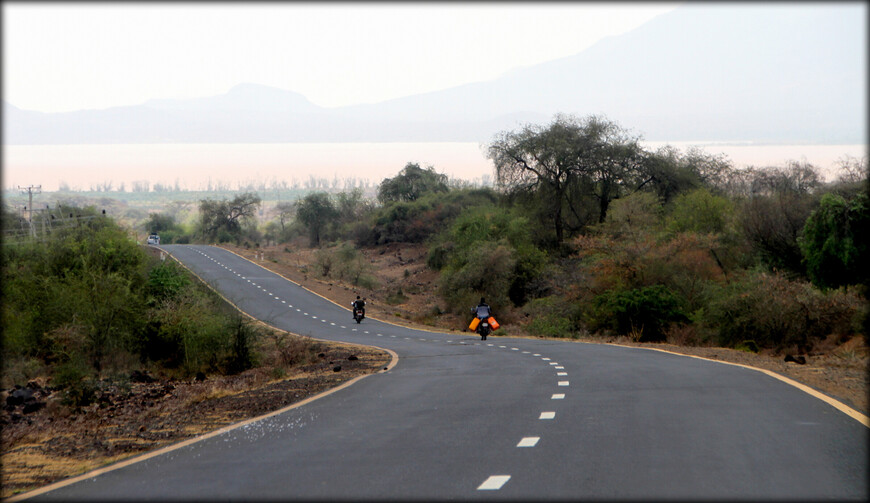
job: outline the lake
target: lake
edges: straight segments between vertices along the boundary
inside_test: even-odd
[[[310,178],[336,180],[341,188],[348,179],[367,180],[375,186],[387,177],[395,176],[408,162],[434,166],[435,170],[451,177],[480,183],[493,178],[493,168],[482,145],[475,143],[286,143],[282,144],[181,144],[87,145],[11,145],[3,147],[3,188],[41,184],[43,191],[55,191],[62,182],[74,190],[84,190],[110,182],[115,190],[123,183],[128,192],[135,181],[145,181],[194,190],[204,190],[210,184],[222,183],[234,188],[252,183],[281,183],[304,185]],[[667,143],[684,151],[690,146],[697,146],[712,154],[724,153],[736,167],[755,166],[783,166],[788,160],[804,160],[819,167],[830,178],[839,159],[846,155],[860,158],[867,155],[867,145],[762,145],[703,142],[643,142],[644,146],[653,150]]]

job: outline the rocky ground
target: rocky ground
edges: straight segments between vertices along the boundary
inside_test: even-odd
[[[358,376],[380,370],[391,360],[387,352],[347,345],[317,342],[316,360],[276,373],[276,369],[263,367],[232,376],[183,381],[168,379],[142,372],[134,372],[125,386],[108,386],[98,392],[93,403],[76,411],[62,405],[57,392],[38,379],[22,388],[5,390],[0,395],[2,436],[2,498],[82,473],[89,470],[279,409],[336,386]],[[367,298],[367,316],[402,325],[421,325],[454,332],[464,332],[465,320],[456,315],[439,314],[436,286],[437,274],[425,266],[426,249],[422,246],[392,245],[362,251],[377,273],[379,284],[373,289],[360,289],[336,280],[319,277],[314,270],[314,251],[300,246],[284,246],[261,249],[226,247],[347,308],[357,294]],[[841,343],[830,341],[813,353],[803,356],[803,363],[785,361],[784,355],[764,352],[757,354],[723,348],[634,343],[625,337],[587,338],[580,341],[648,347],[769,369],[823,392],[864,414],[868,414],[868,348],[861,337]],[[529,337],[518,327],[506,324],[505,330],[512,336]]]

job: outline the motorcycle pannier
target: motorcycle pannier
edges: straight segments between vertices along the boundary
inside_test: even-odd
[[[489,316],[488,321],[493,331],[498,329],[500,326],[494,317],[490,317]]]
[[[469,330],[473,331],[476,330],[477,327],[480,322],[480,319],[476,317],[472,320],[472,321],[469,326]]]

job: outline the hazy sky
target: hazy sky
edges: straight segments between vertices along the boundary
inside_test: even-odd
[[[576,54],[606,36],[624,33],[675,7],[677,3],[578,2],[532,3],[505,2],[461,3],[272,2],[260,3],[35,3],[3,1],[3,99],[22,109],[55,112],[140,104],[151,98],[186,98],[218,95],[243,82],[268,85],[301,93],[317,105],[328,107],[375,102],[494,78],[511,69]]]

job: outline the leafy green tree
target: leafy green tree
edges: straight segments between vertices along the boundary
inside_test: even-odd
[[[495,205],[499,200],[498,194],[490,188],[452,189],[447,193],[433,192],[424,194],[418,199],[411,202],[402,201],[392,202],[375,210],[373,214],[373,224],[364,239],[356,241],[360,244],[382,244],[391,242],[422,243],[447,228],[456,217],[466,209],[473,207]]]
[[[475,207],[467,210],[457,217],[453,224],[433,241],[427,262],[432,266],[441,269],[441,294],[456,312],[462,312],[468,299],[483,295],[490,299],[493,306],[497,304],[504,306],[509,302],[519,306],[528,298],[542,295],[546,289],[545,284],[548,264],[546,254],[533,245],[528,219],[514,212],[500,211],[485,207]]]
[[[870,269],[870,238],[867,233],[870,228],[870,205],[866,194],[859,194],[849,202],[836,194],[825,194],[821,199],[819,207],[808,217],[799,241],[810,279],[816,285],[823,288],[831,288],[862,283],[867,285]]]
[[[671,206],[669,222],[669,229],[674,232],[723,233],[731,224],[734,214],[734,208],[732,202],[724,197],[713,195],[707,188],[699,188],[675,197]]]
[[[408,162],[396,177],[384,179],[378,188],[378,200],[383,204],[401,201],[409,202],[418,200],[423,194],[433,192],[448,192],[447,175],[437,173],[432,166],[423,169],[416,163]]]
[[[318,246],[326,230],[338,218],[339,214],[329,195],[325,192],[315,192],[307,195],[296,203],[296,218],[308,229],[309,233],[310,242],[312,246]]]
[[[159,233],[163,231],[172,230],[176,228],[177,224],[173,216],[160,213],[150,213],[148,219],[144,225],[146,231],[150,233]]]

